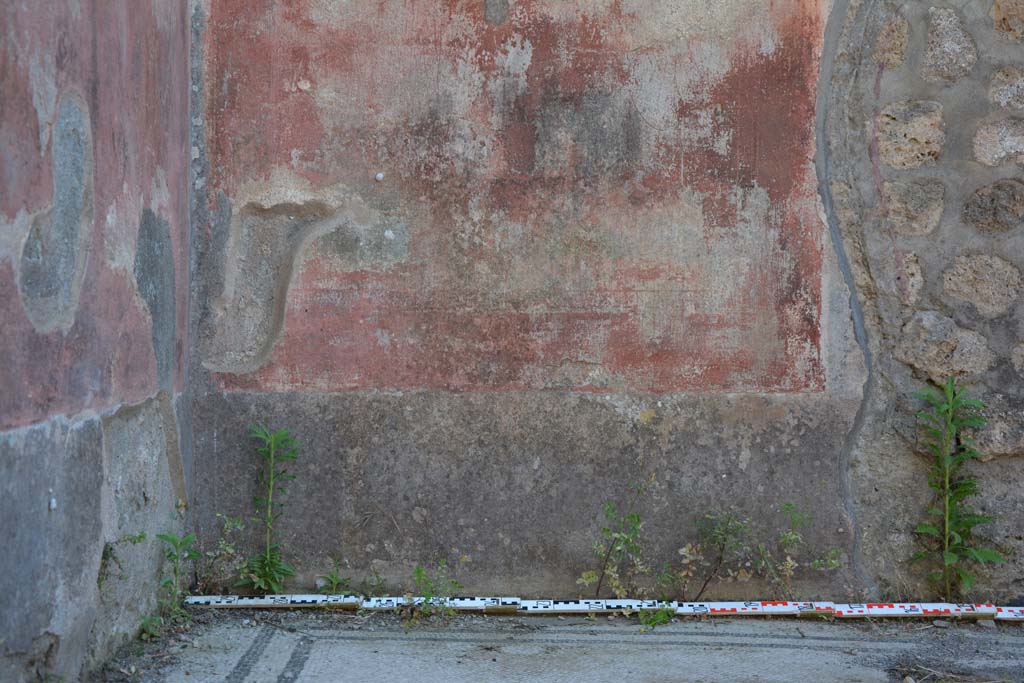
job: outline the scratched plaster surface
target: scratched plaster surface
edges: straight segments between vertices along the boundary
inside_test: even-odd
[[[0,430],[23,426],[48,417],[142,400],[156,392],[159,369],[165,388],[182,389],[187,282],[187,253],[187,70],[167,67],[187,57],[186,33],[174,28],[184,23],[184,4],[169,3],[82,2],[70,3],[4,3],[0,8],[0,80],[4,94],[0,112],[0,319],[5,327],[0,339],[0,385],[19,389],[0,393]],[[153,220],[173,227],[163,236],[165,253],[155,259],[148,243],[135,253],[139,233],[145,243]],[[150,267],[161,269],[159,295],[151,284]]]
[[[233,206],[221,291],[204,322],[203,361],[226,389],[325,391],[383,388],[804,392],[824,389],[821,344],[822,227],[815,204],[813,117],[824,8],[817,1],[793,0],[771,3],[606,1],[586,2],[267,2],[211,0],[206,81],[212,197],[224,196]]]

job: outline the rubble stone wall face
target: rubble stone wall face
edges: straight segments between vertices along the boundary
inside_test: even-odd
[[[1024,296],[1024,229],[1022,223],[1020,112],[1021,65],[1024,58],[1019,3],[1001,0],[966,4],[859,2],[836,8],[837,46],[828,103],[829,188],[865,315],[875,376],[865,392],[865,421],[856,438],[850,471],[863,539],[863,562],[884,595],[918,594],[925,589],[918,571],[906,562],[915,550],[911,531],[927,500],[921,496],[927,461],[913,415],[919,406],[910,396],[921,387],[953,375],[989,405],[989,425],[975,435],[983,458],[972,466],[983,494],[975,499],[978,509],[998,519],[978,531],[1012,559],[985,575],[978,594],[1019,595],[1024,574],[1020,456],[1024,455]]]

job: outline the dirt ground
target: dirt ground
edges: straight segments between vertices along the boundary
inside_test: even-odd
[[[645,633],[631,618],[457,616],[447,620],[424,620],[411,626],[391,613],[195,609],[190,624],[154,640],[132,642],[101,670],[88,677],[88,683],[185,682],[264,683],[315,683],[333,681],[591,681],[770,682],[831,681],[870,682],[905,681],[908,677],[916,683],[1024,681],[1024,627],[1018,624],[927,621],[838,621],[791,619],[731,619],[681,620]]]

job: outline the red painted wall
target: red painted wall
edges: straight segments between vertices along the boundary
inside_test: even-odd
[[[234,201],[236,213],[269,185],[287,185],[301,195],[337,187],[386,218],[406,243],[399,259],[353,262],[319,239],[304,247],[288,288],[283,327],[269,360],[257,372],[219,376],[226,389],[534,389],[793,392],[823,390],[820,341],[822,227],[816,215],[813,122],[823,9],[817,1],[723,3],[715,26],[704,3],[592,2],[389,1],[345,3],[212,0],[207,42],[207,109],[213,185]]]
[[[188,288],[188,48],[186,2],[81,0],[77,2],[34,2],[22,11],[21,2],[0,5],[0,246],[0,317],[4,328],[0,338],[0,430],[28,424],[55,414],[102,408],[151,396],[158,386],[151,316],[134,274],[135,243],[145,208],[169,225],[174,274],[174,351],[173,390],[182,389]],[[85,270],[72,324],[65,329],[41,330],[29,320],[18,287],[23,245],[34,217],[50,209],[56,197],[52,131],[62,101],[69,96],[84,104],[91,131],[92,226],[81,252]]]

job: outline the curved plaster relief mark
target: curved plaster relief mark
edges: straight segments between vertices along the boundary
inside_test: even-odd
[[[265,206],[257,202],[249,202],[233,215],[226,255],[224,290],[214,305],[202,338],[204,366],[214,372],[245,373],[257,370],[266,362],[282,330],[287,298],[293,274],[307,252],[325,256],[340,270],[377,269],[407,258],[408,234],[403,222],[369,209],[358,200],[340,209],[317,199],[302,203],[286,202]]]
[[[54,193],[52,205],[34,217],[22,247],[19,263],[18,291],[26,315],[39,333],[46,333],[59,329],[66,332],[73,324],[88,258],[93,216],[93,160],[89,109],[78,93],[66,92],[61,98],[52,137],[52,169]]]

